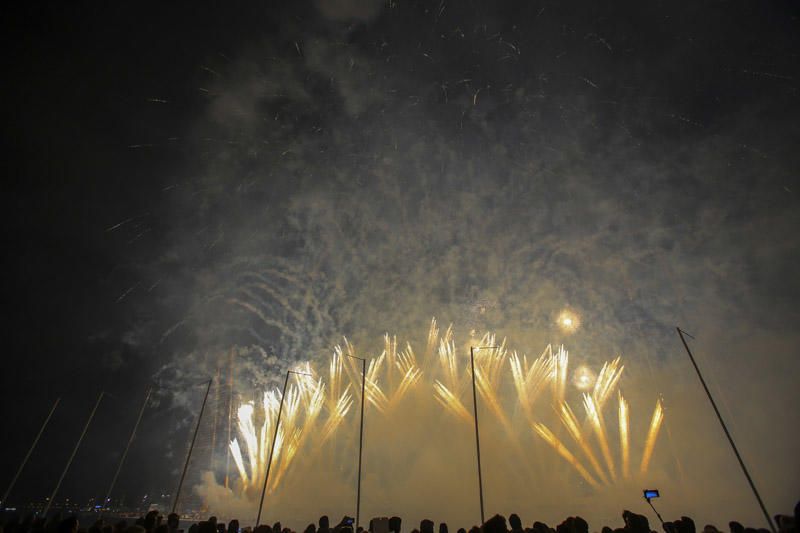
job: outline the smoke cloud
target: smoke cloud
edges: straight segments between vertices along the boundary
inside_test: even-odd
[[[594,23],[552,4],[512,17],[505,12],[466,13],[444,3],[431,12],[393,2],[381,9],[373,2],[318,3],[326,22],[357,19],[369,25],[302,30],[288,23],[282,33],[213,68],[206,111],[189,136],[198,171],[188,181],[163,193],[167,247],[146,269],[160,281],[161,307],[172,322],[160,333],[159,346],[169,356],[158,376],[176,384],[213,374],[236,352],[236,399],[245,402],[280,384],[285,370],[305,360],[323,370],[332,347],[346,336],[367,357],[379,356],[384,331],[420,346],[431,316],[454,326],[461,356],[467,357],[469,338],[491,330],[531,357],[548,344],[565,344],[574,362],[598,371],[603,362],[621,354],[627,366],[621,388],[636,410],[636,431],[642,435],[657,397],[664,396],[665,420],[647,485],[661,488],[664,517],[688,514],[720,526],[732,519],[760,525],[761,518],[674,331],[679,324],[699,339],[692,344],[773,513],[790,509],[798,492],[797,428],[787,414],[796,411],[798,284],[793,268],[800,258],[795,231],[800,225],[792,142],[772,134],[790,118],[778,111],[791,90],[778,80],[729,73],[730,89],[701,78],[687,89],[681,64],[689,60],[697,70],[719,62],[740,73],[739,44],[726,57],[696,56],[687,42],[646,44],[653,28],[623,29],[614,22]],[[400,514],[412,523],[426,516],[464,526],[477,522],[472,433],[444,417],[427,389],[394,419],[368,418],[363,516]],[[518,469],[504,436],[488,423],[484,461],[487,510],[554,522],[578,512],[593,525],[619,524],[623,507],[645,513],[639,485],[622,485],[597,493],[580,486],[552,450],[535,448],[538,477]],[[354,453],[350,437],[290,475],[267,504],[269,520],[281,519],[298,529],[324,512],[335,518],[354,509]],[[209,476],[196,488],[211,510],[248,519],[255,509]],[[560,331],[555,319],[564,307],[580,315],[581,327],[571,336]],[[754,99],[743,93],[756,86],[772,96]],[[412,40],[407,34],[420,20],[426,31]],[[715,104],[703,91],[729,96]],[[518,429],[531,443],[534,438],[528,427]]]

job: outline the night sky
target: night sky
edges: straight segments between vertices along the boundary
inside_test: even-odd
[[[49,493],[99,391],[109,392],[60,493],[83,501],[104,492],[148,386],[158,387],[117,490],[133,497],[173,487],[203,387],[233,346],[241,352],[239,393],[244,399],[282,381],[282,372],[298,361],[322,361],[344,335],[370,352],[379,351],[384,332],[419,341],[433,316],[463,334],[493,330],[524,352],[538,355],[545,344],[564,342],[579,361],[594,365],[621,353],[630,367],[626,389],[632,397],[656,390],[665,397],[673,442],[688,477],[665,505],[675,513],[758,522],[762,518],[674,331],[678,324],[697,338],[692,346],[772,513],[789,512],[800,495],[800,459],[797,453],[800,364],[800,209],[800,8],[792,1],[633,2],[336,0],[315,2],[27,3],[6,10],[3,23],[3,366],[0,385],[3,440],[0,481],[5,488],[56,396],[63,401],[10,500],[17,503]],[[567,340],[555,326],[555,315],[566,307],[581,315],[581,328]],[[277,287],[277,293],[257,293],[259,278]],[[260,317],[235,302],[258,303]]]

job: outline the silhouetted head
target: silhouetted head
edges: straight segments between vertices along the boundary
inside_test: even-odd
[[[329,517],[326,515],[324,515],[320,517],[318,522],[320,530],[321,529],[329,529],[330,525],[329,524]]]
[[[153,531],[157,524],[157,520],[159,513],[155,510],[148,512],[145,517],[143,526],[149,531]]]
[[[622,515],[625,522],[625,530],[630,533],[650,533],[649,523],[646,517],[627,510],[625,510]],[[691,533],[695,533],[693,530]]]
[[[509,525],[512,531],[518,531],[522,530],[522,523],[520,517],[516,513],[512,513],[509,517]]]
[[[400,517],[394,516],[389,519],[389,530],[395,533],[400,533],[402,521]]]
[[[423,519],[420,523],[420,533],[434,533],[434,524],[431,520],[427,519]]]
[[[255,529],[253,533],[272,533],[272,530],[270,526],[263,524],[262,525],[258,525]]]
[[[311,523],[305,528],[304,533],[316,533],[316,528],[314,524],[312,523]]]
[[[446,523],[440,523],[439,528],[439,533],[448,533],[448,527]]]
[[[457,531],[457,533],[468,533],[465,531],[467,530],[463,528],[459,528]]]
[[[601,533],[613,533],[613,531],[610,527],[606,526],[605,526],[601,529]]]
[[[550,527],[546,524],[542,522],[538,521],[535,521],[533,525],[533,530],[537,533],[547,533],[550,531]]]
[[[719,531],[714,525],[710,524],[706,524],[703,529],[703,533],[719,533]]]
[[[180,522],[180,516],[176,513],[170,513],[167,518],[167,524],[170,529],[174,531],[178,529]]]
[[[78,518],[74,516],[70,516],[59,522],[57,529],[58,533],[77,533],[79,526]]]
[[[240,526],[240,524],[238,520],[234,519],[228,523],[227,529],[228,533],[238,533]]]
[[[483,533],[507,533],[506,520],[502,515],[496,514],[488,520],[483,524],[482,529]]]

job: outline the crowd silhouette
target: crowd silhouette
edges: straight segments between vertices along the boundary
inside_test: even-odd
[[[181,528],[179,516],[173,512],[166,517],[157,511],[152,511],[130,523],[125,520],[112,520],[108,522],[98,518],[89,528],[82,527],[77,516],[73,515],[64,518],[57,513],[47,519],[30,515],[21,519],[16,515],[8,516],[0,525],[0,533],[298,533],[278,522],[272,525],[260,524],[254,528],[248,527],[240,528],[239,520],[232,520],[226,524],[213,516],[207,520],[195,523],[185,530]],[[536,521],[526,528],[518,514],[512,514],[507,518],[497,514],[480,526],[475,525],[468,530],[460,527],[455,533],[590,533],[588,522],[579,516],[570,516],[553,528],[542,522]],[[396,516],[371,519],[367,530],[360,527],[355,528],[353,518],[346,516],[336,525],[332,527],[328,516],[321,516],[316,524],[310,523],[302,533],[402,533],[402,519]],[[625,510],[622,514],[622,526],[615,528],[603,526],[599,533],[654,533],[647,517]],[[779,533],[799,533],[797,527],[800,522],[800,502],[797,503],[793,515],[775,515],[775,522]],[[661,526],[664,533],[699,533],[694,521],[690,517],[683,516],[676,520],[665,522]],[[770,533],[768,529],[747,527],[732,520],[728,525],[729,533]],[[409,533],[435,533],[435,522],[424,518],[417,528],[411,529]],[[703,526],[702,533],[722,533],[713,524]],[[438,533],[449,533],[449,526],[445,523],[439,523]]]

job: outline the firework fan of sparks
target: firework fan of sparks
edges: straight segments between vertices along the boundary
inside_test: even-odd
[[[590,486],[597,489],[631,477],[631,449],[630,408],[618,386],[624,369],[620,356],[603,364],[590,390],[581,386],[582,421],[568,400],[569,353],[562,347],[549,346],[536,358],[508,350],[504,341],[487,332],[478,345],[493,347],[475,351],[475,383],[482,403],[505,434],[511,449],[525,468],[532,469],[529,454],[525,453],[519,427],[526,427],[559,456]],[[263,484],[272,438],[276,435],[268,492],[275,491],[299,454],[316,455],[344,425],[360,388],[361,368],[355,348],[346,340],[334,349],[324,378],[308,362],[297,369],[304,372],[287,390],[280,427],[274,431],[281,397],[279,391],[266,392],[260,402],[242,403],[237,414],[239,436],[230,443],[230,451],[238,471],[242,493],[255,498]],[[390,420],[412,394],[430,399],[431,394],[447,415],[459,423],[473,424],[471,405],[465,402],[472,379],[469,361],[458,356],[452,326],[441,333],[435,318],[431,323],[423,353],[418,355],[409,343],[399,350],[396,336],[384,335],[382,353],[368,361],[365,377],[366,404],[372,415]],[[638,472],[645,475],[651,461],[663,418],[662,403],[658,400],[644,441]],[[611,439],[609,406],[616,403],[618,445]],[[509,380],[515,393],[510,400],[500,393]],[[562,428],[574,445],[572,450],[559,436]]]

